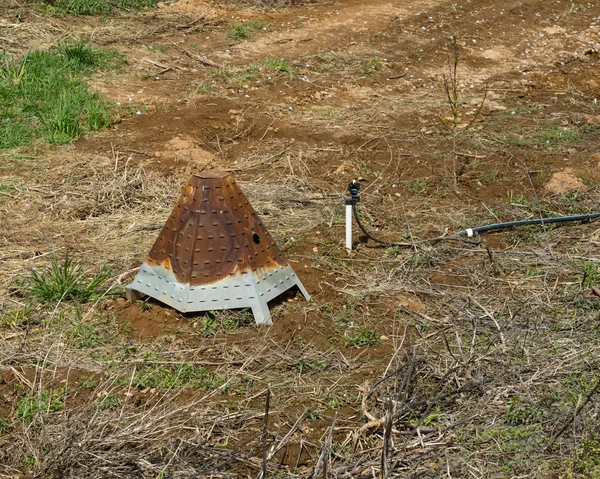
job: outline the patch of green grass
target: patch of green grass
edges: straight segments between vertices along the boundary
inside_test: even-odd
[[[45,51],[31,51],[20,59],[14,58],[6,54],[0,54],[0,149],[4,149],[26,145],[41,137],[51,143],[68,143],[73,141],[87,130],[95,130],[112,125],[112,112],[108,104],[99,93],[91,91],[89,85],[84,81],[84,77],[99,69],[116,63],[116,54],[109,52],[97,50],[82,42],[76,43],[64,43],[55,48]]]
[[[16,408],[16,415],[19,419],[23,420],[25,424],[29,425],[35,421],[38,416],[60,411],[64,408],[64,396],[66,388],[59,388],[54,391],[44,390],[38,393],[32,393],[25,396],[18,401]]]
[[[291,65],[289,61],[285,59],[273,58],[269,58],[271,59],[266,60],[265,64],[267,68],[278,73],[287,73],[291,75],[296,75],[297,73],[295,69]]]
[[[221,84],[227,85],[231,82],[237,83],[241,83],[252,80],[251,73],[246,70],[235,69],[229,68],[224,66],[217,69],[213,70],[209,73],[209,77],[215,81]]]
[[[251,36],[251,31],[266,30],[270,25],[270,23],[263,21],[249,21],[238,24],[232,24],[230,36],[233,40],[237,40],[246,39]]]
[[[549,124],[536,133],[534,137],[538,146],[543,149],[549,150],[551,151],[562,147],[566,147],[582,141],[583,135],[579,129],[575,127],[562,126],[555,124]]]
[[[253,62],[245,68],[232,68],[224,66],[213,70],[207,75],[214,81],[211,82],[225,85],[238,84],[246,84],[254,80],[261,75],[282,75],[286,74],[292,76],[298,75],[296,70],[287,59],[269,58],[264,64]],[[213,89],[213,84],[207,84],[197,89],[190,89],[191,92],[207,93],[211,93]]]
[[[156,8],[159,0],[55,0],[46,6],[47,11],[56,15],[86,15],[109,14],[119,11],[126,11],[137,10],[145,8]]]
[[[491,133],[490,136],[496,141],[500,142],[508,147],[528,147],[552,152],[565,150],[583,141],[584,139],[584,133],[582,129],[574,126],[563,126],[559,124],[548,122],[539,125],[537,129],[519,133],[508,132],[506,133]]]
[[[31,274],[21,281],[20,288],[25,295],[32,301],[36,301],[48,307],[55,307],[59,302],[74,301],[81,303],[86,303],[95,301],[106,295],[113,294],[112,287],[107,289],[103,284],[112,276],[105,266],[98,275],[89,275],[80,263],[72,260],[67,252],[63,260],[59,260],[58,255],[53,253],[50,265],[40,271],[32,270]]]
[[[538,445],[541,441],[539,425],[521,425],[519,426],[494,426],[482,430],[473,440],[476,445],[488,443],[495,444],[500,453],[513,453],[520,452]]]
[[[379,71],[384,67],[384,63],[376,58],[372,58],[362,70],[361,72],[361,76],[370,76]]]
[[[206,390],[213,390],[226,382],[224,377],[199,366],[187,364],[181,364],[177,365],[144,365],[138,368],[134,377],[132,384],[139,389],[154,388],[162,391],[174,388],[182,388],[188,386],[194,388]],[[127,384],[130,378],[126,378]]]
[[[351,336],[345,338],[344,343],[344,347],[354,347],[371,346],[379,343],[380,341],[376,334],[374,330],[367,328],[360,328]]]

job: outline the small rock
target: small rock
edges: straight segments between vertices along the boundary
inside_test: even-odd
[[[565,28],[556,25],[554,26],[545,28],[544,30],[547,34],[552,35],[561,33],[565,33]]]
[[[580,178],[575,175],[573,168],[568,167],[553,174],[544,188],[548,192],[554,194],[563,194],[572,190],[580,190],[585,189],[585,185]]]

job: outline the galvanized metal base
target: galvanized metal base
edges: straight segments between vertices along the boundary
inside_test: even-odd
[[[172,307],[181,312],[197,312],[215,310],[245,308],[251,308],[257,325],[272,325],[269,309],[266,303],[296,285],[307,300],[311,297],[289,264],[263,270],[247,271],[228,276],[214,283],[191,286],[187,284],[180,283],[172,272],[160,265],[154,266],[143,263],[138,273],[131,284],[126,287],[126,294],[129,301],[133,302],[141,298],[143,294],[150,296]]]

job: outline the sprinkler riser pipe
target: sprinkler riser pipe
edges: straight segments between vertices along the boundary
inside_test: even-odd
[[[347,201],[346,204],[346,248],[349,252],[352,251],[352,223],[353,219],[352,204]]]

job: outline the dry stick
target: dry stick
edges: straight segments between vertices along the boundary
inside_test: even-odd
[[[390,473],[388,465],[388,453],[390,445],[392,433],[393,413],[393,409],[394,407],[392,402],[388,397],[384,426],[384,430],[382,447],[381,462],[381,475],[382,479],[388,479]]]
[[[402,78],[408,74],[408,73],[406,70],[405,72],[401,74],[388,77],[387,76],[387,80],[391,80],[398,79]]]
[[[543,214],[540,203],[538,195],[533,183],[526,163],[524,163],[524,168],[528,178],[531,187],[533,192],[540,219],[543,220]],[[550,255],[552,258],[553,254],[552,247],[551,247],[547,229],[546,230],[546,226],[542,221],[542,228],[544,232],[546,239],[546,244]]]
[[[493,315],[482,305],[473,297],[474,298],[471,298],[476,305],[481,309],[484,311],[485,315],[489,317],[494,323],[499,332],[500,337],[502,344],[502,348],[503,352],[506,352],[506,344],[504,336],[501,328]]]
[[[323,466],[323,478],[327,479],[328,475],[328,468],[331,458],[331,453],[332,437],[334,428],[336,423],[339,409],[335,414],[325,442],[323,448],[316,465],[312,475],[312,479],[316,479],[320,470],[321,466]]]
[[[554,444],[558,438],[562,435],[583,409],[600,388],[600,378],[596,383],[594,387],[586,397],[584,401],[578,406],[573,415],[563,426],[552,438],[549,445],[547,446],[546,450],[549,450]]]
[[[269,124],[264,133],[262,136],[259,141],[263,141],[269,130],[274,123],[275,123],[276,119],[273,119],[271,123]]]
[[[205,57],[198,55],[192,53],[186,50],[182,50],[186,55],[202,64],[202,65],[210,67],[219,67],[217,66],[219,65]]]
[[[280,441],[276,446],[272,446],[268,456],[267,460],[269,460],[286,445],[288,441],[296,430],[298,430],[302,421],[310,408],[306,408],[299,418],[298,418],[294,424],[286,434]]]
[[[176,25],[176,28],[181,29],[187,29],[192,27],[206,19],[206,17],[203,13],[203,15],[189,23],[181,25]]]
[[[270,403],[271,392],[270,385],[268,385],[267,390],[266,400],[265,407],[264,426],[263,433],[263,459],[261,475],[260,473],[257,477],[257,479],[267,479],[268,452],[267,448],[268,428],[268,422]]]

